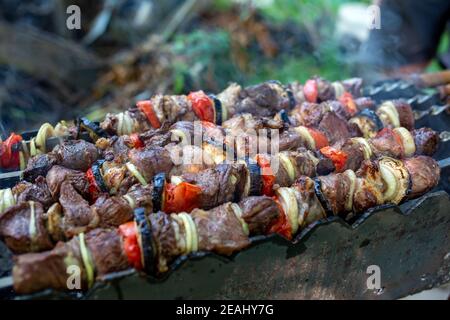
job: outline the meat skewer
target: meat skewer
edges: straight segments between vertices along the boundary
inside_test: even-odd
[[[120,135],[144,132],[183,120],[191,121],[196,120],[208,121],[219,124],[238,113],[251,112],[256,115],[265,116],[274,115],[277,111],[292,109],[297,103],[292,90],[301,90],[301,86],[297,84],[290,89],[275,81],[269,81],[258,85],[242,88],[236,84],[231,85],[216,97],[212,95],[206,95],[203,91],[193,92],[186,96],[168,96],[158,95],[149,100],[138,102],[136,106],[118,114],[108,114],[103,122],[99,125],[84,118],[77,120],[75,126],[62,121],[55,127],[47,123],[43,124],[35,136],[28,141],[24,141],[20,135],[12,134],[6,141],[1,143],[2,148],[0,167],[4,169],[24,169],[29,157],[44,153],[64,138],[74,139],[84,135],[83,128],[94,140],[109,135]],[[361,86],[347,85],[345,80],[343,85],[338,82],[333,84],[350,90],[354,94],[359,94]],[[329,84],[323,79],[322,83]]]
[[[297,232],[298,228],[325,217],[327,212],[334,215],[341,215],[353,210],[360,212],[383,203],[398,203],[403,200],[416,197],[432,189],[439,182],[439,167],[433,159],[425,156],[421,156],[402,161],[386,157],[376,161],[367,161],[365,168],[358,172],[346,172],[318,178],[314,181],[309,178],[300,178],[292,188],[278,188],[276,199],[263,196],[246,198],[239,203],[228,203],[207,211],[197,209],[189,214],[183,213],[170,215],[160,212],[146,216],[143,210],[135,210],[135,220],[122,225],[116,230],[95,229],[86,234],[81,234],[66,243],[60,243],[52,251],[25,254],[16,257],[13,270],[13,283],[16,293],[29,293],[49,288],[60,290],[67,290],[67,277],[68,257],[72,257],[69,264],[78,266],[82,271],[82,290],[91,287],[96,277],[131,267],[150,274],[160,274],[168,271],[170,264],[176,257],[198,251],[210,251],[224,255],[230,255],[249,246],[251,242],[249,236],[287,230],[282,234],[291,236]],[[49,274],[49,270],[53,270],[55,274]],[[284,219],[282,227],[279,222]]]
[[[415,154],[431,154],[435,151],[438,141],[436,134],[431,130],[423,128],[413,132],[414,136],[404,128],[397,128],[393,130],[385,128],[376,137],[368,140],[361,138],[352,138],[343,143],[339,149],[332,147],[322,147],[316,155],[301,148],[296,151],[285,151],[272,155],[257,154],[252,164],[248,163],[245,168],[241,166],[237,174],[232,175],[233,180],[224,180],[215,174],[228,171],[222,168],[232,168],[228,165],[219,165],[226,158],[220,158],[216,163],[212,160],[204,161],[204,154],[201,163],[177,166],[170,157],[170,152],[162,148],[142,150],[132,150],[130,160],[125,165],[113,163],[106,166],[97,164],[93,165],[85,176],[81,173],[69,173],[79,183],[83,180],[84,187],[78,188],[86,199],[91,199],[95,195],[103,192],[120,195],[124,195],[133,184],[140,183],[146,185],[151,182],[155,174],[163,172],[169,177],[173,176],[178,182],[185,181],[178,187],[174,187],[171,194],[186,195],[188,191],[197,196],[219,199],[218,195],[227,190],[227,186],[233,181],[245,181],[245,187],[238,192],[242,198],[249,194],[261,194],[272,195],[274,185],[285,187],[290,186],[293,181],[301,175],[307,175],[313,177],[317,174],[326,174],[333,171],[340,172],[350,169],[357,170],[364,159],[370,159],[374,157],[387,156],[398,158],[409,157]],[[31,200],[35,201],[40,198],[33,195],[44,194],[47,189],[59,190],[59,186],[66,177],[67,171],[57,167],[47,175],[48,187],[23,183],[15,187],[12,192],[8,189],[1,191],[0,206],[2,211],[15,204],[17,199],[23,201]],[[52,195],[43,198],[50,201],[58,196],[57,191],[52,191]],[[207,184],[208,179],[212,181],[225,181],[217,184]],[[197,173],[198,169],[208,169],[201,174]],[[168,208],[180,208],[180,206],[169,205]],[[200,202],[200,207],[205,206],[205,201]],[[213,187],[221,184],[223,189]],[[182,205],[180,210],[189,210]],[[220,205],[220,201],[212,205]],[[266,172],[261,176],[261,170]],[[231,190],[238,190],[231,186]],[[82,190],[89,189],[89,193]],[[186,203],[199,203],[194,201]],[[233,163],[238,159],[233,158]],[[166,186],[173,186],[173,183]]]

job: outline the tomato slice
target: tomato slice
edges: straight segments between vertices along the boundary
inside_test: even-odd
[[[151,100],[145,100],[141,101],[138,101],[136,105],[141,112],[144,113],[151,126],[156,129],[161,127],[161,123],[156,114],[152,105]]]
[[[13,151],[13,146],[17,144],[22,142],[22,136],[12,133],[5,141],[1,143],[0,148],[0,163],[2,168],[7,169],[16,169],[20,167],[20,151]]]
[[[329,145],[329,142],[326,136],[321,132],[315,129],[309,128],[307,128],[312,137],[315,142],[316,151],[324,147]]]
[[[93,173],[92,168],[89,168],[85,175],[88,182],[88,187],[89,193],[93,201],[95,201],[98,197],[101,192],[99,187],[97,183]]]
[[[191,102],[193,111],[197,116],[200,120],[215,123],[215,111],[214,104],[213,100],[209,97],[201,90],[200,91],[192,92],[186,98]]]
[[[275,177],[271,168],[270,163],[270,161],[263,155],[259,154],[257,155],[256,156],[256,160],[261,169],[262,187],[262,194],[268,196],[273,196],[273,186],[275,182]]]
[[[143,148],[145,146],[141,139],[140,140],[139,134],[135,133],[129,136],[133,148]]]
[[[348,92],[344,92],[339,99],[339,101],[343,104],[347,111],[352,116],[357,113],[358,110],[353,98],[353,96]]]
[[[307,101],[313,103],[317,102],[318,94],[318,86],[316,80],[314,80],[310,79],[312,80],[307,80],[303,88],[303,92],[305,97]]]
[[[133,220],[124,224],[120,225],[118,230],[120,235],[122,236],[123,242],[123,248],[127,256],[129,264],[133,267],[138,270],[142,270],[143,266],[141,256],[141,250],[138,239],[136,223]]]
[[[268,234],[269,233],[277,233],[290,240],[291,240],[292,236],[292,228],[288,219],[281,205],[276,197],[272,198],[274,199],[281,213],[279,217],[269,228]]]
[[[198,207],[199,198],[202,191],[200,187],[186,182],[182,182],[175,185],[176,184],[167,183],[165,187],[164,194],[164,202],[162,206],[162,210],[167,213],[189,212]]]
[[[344,151],[338,150],[332,147],[328,146],[321,148],[320,151],[324,156],[332,160],[336,169],[337,172],[342,172],[342,171],[345,166],[348,156]]]

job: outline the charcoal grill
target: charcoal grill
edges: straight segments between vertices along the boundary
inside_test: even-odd
[[[0,242],[0,298],[9,299],[203,299],[211,298],[218,299],[396,299],[445,284],[450,282],[450,201],[449,193],[450,149],[449,142],[443,142],[436,156],[443,168],[440,184],[433,193],[429,193],[416,200],[405,202],[399,206],[385,205],[371,209],[349,224],[338,217],[327,218],[310,225],[291,242],[277,235],[253,237],[251,247],[231,257],[224,257],[211,253],[199,252],[178,259],[172,264],[171,269],[162,279],[139,274],[133,269],[107,275],[101,279],[87,292],[59,292],[48,290],[31,295],[19,296],[14,293],[11,284],[12,255],[4,245]],[[379,101],[394,98],[405,98],[415,106],[416,110],[425,111],[433,107],[445,105],[437,92],[426,92],[404,81],[391,81],[363,89],[365,94]],[[444,112],[434,115],[429,112],[423,112],[418,120],[418,126],[428,126],[440,132],[450,130],[450,114]],[[379,266],[381,273],[381,288],[369,289],[367,285],[368,269],[371,265]],[[0,188],[9,187],[21,177],[19,171],[0,175]]]
[[[34,299],[53,298],[76,299],[269,299],[396,299],[450,282],[450,198],[445,191],[428,194],[418,199],[399,206],[381,206],[365,213],[351,225],[336,217],[318,221],[304,230],[291,242],[277,235],[253,238],[251,247],[229,258],[222,257],[215,254],[199,252],[175,261],[169,273],[162,279],[143,276],[132,270],[111,274],[104,277],[88,292],[61,293],[50,290],[27,296],[16,296],[11,288],[5,285],[7,278],[2,278],[3,288],[0,292],[1,298]],[[381,273],[381,287],[377,289],[367,289],[368,269],[370,265],[379,265]],[[2,272],[7,274],[11,265],[7,249],[2,246],[0,264]]]

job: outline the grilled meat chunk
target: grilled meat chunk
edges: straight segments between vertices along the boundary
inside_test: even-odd
[[[156,269],[160,272],[166,272],[168,269],[168,265],[178,256],[183,254],[183,250],[182,246],[178,244],[176,234],[178,234],[178,239],[184,239],[184,229],[166,213],[160,212],[149,215],[149,219],[155,246],[154,249],[156,253]]]
[[[317,127],[324,116],[324,115],[330,111],[330,105],[326,103],[319,104],[315,103],[303,102],[292,110],[292,122],[296,125],[302,125],[308,127]]]
[[[394,100],[393,103],[397,110],[399,117],[400,126],[405,128],[410,131],[414,129],[415,120],[413,111],[411,105],[406,102],[407,101],[401,100]]]
[[[17,293],[25,294],[34,292],[49,288],[64,291],[68,290],[68,283],[71,283],[69,278],[72,274],[67,272],[68,268],[72,266],[76,266],[81,270],[80,289],[88,289],[88,284],[87,271],[82,256],[79,237],[76,237],[65,243],[59,242],[53,250],[40,253],[32,253],[16,256],[13,270],[14,288]],[[128,260],[123,251],[121,238],[117,230],[95,229],[85,235],[85,245],[91,257],[91,263],[96,275],[100,277],[106,274],[126,269],[128,266]]]
[[[317,196],[315,190],[315,185],[314,180],[308,177],[302,176],[297,180],[293,186],[295,193],[299,211],[299,226],[302,227],[320,219],[326,218],[326,213]]]
[[[437,150],[440,141],[439,134],[435,131],[429,128],[421,128],[412,131],[412,136],[413,134],[414,141],[416,148],[416,154],[421,155],[432,156]]]
[[[404,163],[409,173],[411,181],[410,184],[410,191],[407,196],[409,199],[417,197],[429,191],[438,184],[440,176],[440,169],[438,164],[433,158],[425,156],[419,156],[404,160]]]
[[[233,253],[243,249],[250,245],[249,237],[245,233],[242,225],[232,208],[231,203],[227,203],[208,211],[197,209],[193,210],[191,213],[192,218],[196,226],[198,234],[198,251],[212,251],[219,254],[230,255]]]
[[[52,248],[53,246],[46,228],[46,219],[43,207],[40,203],[31,201],[23,202],[10,208],[0,215],[0,237],[12,252],[19,253],[30,252],[44,250]]]
[[[110,273],[127,269],[129,265],[128,259],[123,250],[123,246],[121,238],[116,229],[103,229],[99,228],[88,232],[85,236],[86,245],[90,252],[97,277]]]
[[[351,140],[347,140],[340,149],[347,155],[347,159],[344,166],[343,170],[351,169],[357,171],[360,167],[365,158],[364,155],[363,146],[359,143],[354,142],[356,141]]]
[[[46,176],[47,172],[52,168],[52,166],[58,163],[58,158],[54,153],[50,152],[45,154],[38,155],[34,157],[29,160],[26,168],[23,173],[23,179],[30,182],[34,182],[38,176]]]
[[[336,95],[335,96],[335,91],[331,82],[320,77],[315,77],[314,80],[316,81],[317,85],[318,94],[317,99],[318,102],[322,102],[334,99]]]
[[[85,197],[89,196],[89,184],[87,180],[84,172],[79,171],[70,169],[58,165],[54,165],[48,172],[46,178],[46,183],[51,194],[55,198],[59,196],[62,183],[66,181],[74,187],[79,193]]]
[[[66,181],[64,181],[61,186],[59,201],[62,207],[64,213],[63,222],[64,233],[67,238],[70,238],[79,233],[96,227],[99,222],[99,218],[95,211],[91,210],[89,204],[74,188],[71,184]]]
[[[319,129],[325,133],[327,137],[330,144],[332,145],[339,141],[346,140],[351,137],[351,132],[346,121],[338,116],[333,112],[327,112],[323,117],[319,124]]]
[[[95,213],[94,217],[98,217],[99,221],[95,227],[100,226],[103,228],[116,227],[123,223],[127,222],[133,219],[133,209],[130,205],[128,201],[122,197],[118,197],[116,196],[110,197],[107,195],[101,195],[96,201],[90,209]]]
[[[67,168],[77,170],[83,171],[87,171],[99,157],[99,153],[95,145],[84,140],[72,140],[56,146],[53,152],[56,156],[58,160],[58,164]]]
[[[131,163],[135,165],[139,172],[148,182],[151,181],[155,174],[162,172],[168,174],[174,165],[171,159],[169,151],[167,149],[159,147],[152,147],[147,149],[134,149],[129,152],[129,158]]]
[[[240,91],[239,100],[235,107],[235,113],[251,113],[256,116],[272,116],[277,112],[283,109],[290,110],[290,102],[288,94],[281,84],[271,81],[248,87]]]
[[[25,180],[32,182],[39,176],[45,177],[50,169],[54,166],[58,164],[67,168],[82,171],[87,171],[99,157],[99,153],[96,147],[92,144],[83,140],[69,140],[55,147],[55,149],[51,152],[33,157],[28,163],[23,175]]]
[[[67,282],[69,275],[67,271],[68,266],[77,266],[82,270],[80,282],[81,288],[87,288],[87,279],[82,260],[78,238],[75,238],[66,243],[60,242],[53,250],[40,253],[30,253],[17,256],[14,258],[15,262],[12,273],[14,281],[14,290],[18,293],[25,294],[35,292],[49,288],[63,291],[68,289]]]
[[[265,234],[267,231],[267,227],[277,220],[280,215],[283,214],[274,199],[266,196],[251,196],[253,197],[248,197],[239,202],[239,205],[242,211],[242,218],[248,225],[250,235],[254,235]]]
[[[379,132],[376,136],[368,141],[373,152],[376,157],[387,156],[399,159],[403,158],[404,152],[404,148],[401,140],[399,140],[392,130],[388,129],[384,129]]]
[[[33,184],[26,181],[22,181],[13,188],[13,193],[17,198],[17,203],[32,201],[38,202],[43,205],[44,209],[49,208],[55,201],[46,183],[45,178],[39,176],[35,181],[35,183]]]
[[[183,181],[200,186],[202,191],[199,201],[198,206],[204,209],[210,209],[226,202],[232,201],[237,202],[243,196],[248,174],[248,171],[243,164],[221,164],[216,167],[204,170],[198,173],[191,173],[183,174],[182,177]]]

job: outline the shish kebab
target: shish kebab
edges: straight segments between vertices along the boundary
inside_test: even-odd
[[[296,151],[283,151],[276,155],[256,155],[256,171],[263,170],[274,156],[282,165],[281,178],[277,179],[269,176],[263,177],[263,186],[264,194],[270,195],[271,186],[266,186],[268,178],[280,186],[285,186],[288,182],[292,183],[299,175],[325,174],[334,170],[338,172],[348,169],[356,170],[364,159],[385,155],[397,158],[409,157],[415,154],[432,155],[437,148],[438,136],[428,129],[420,129],[413,132],[414,136],[404,128],[389,129],[385,128],[379,132],[377,136],[368,140],[359,137],[341,140],[340,149],[328,146],[321,148],[316,155],[301,148]],[[134,149],[128,152],[130,161],[125,164],[114,161],[101,165],[95,164],[87,171],[85,180],[89,181],[91,196],[103,192],[109,192],[113,194],[124,194],[132,184],[139,182],[145,185],[152,180],[155,174],[162,171],[169,176],[192,172],[214,166],[226,160],[221,145],[219,150],[203,149],[212,152],[211,159],[207,161],[201,157],[202,163],[196,165],[178,166],[171,160],[171,153],[173,149],[162,148]],[[30,191],[30,184],[22,185],[14,187],[15,193],[8,189],[1,191],[0,208],[3,210],[15,203],[19,193],[26,190]],[[50,169],[51,174],[47,178],[52,185],[53,176],[61,180],[65,178],[66,174],[61,175],[55,174]],[[192,123],[185,123],[179,122],[179,128],[192,127]],[[249,177],[253,175],[248,169],[243,171]],[[51,192],[53,197],[57,196],[56,192]],[[240,158],[233,158],[230,160],[235,161]],[[191,178],[193,182],[199,179]],[[212,128],[207,124],[206,129]],[[173,129],[180,133],[180,129]],[[49,187],[54,190],[59,188]],[[174,148],[180,147],[174,144]],[[58,167],[57,172],[62,170]],[[46,172],[41,175],[46,176]],[[291,142],[293,146],[297,145]]]
[[[419,154],[432,155],[436,149],[439,138],[433,130],[423,128],[412,132],[413,136],[403,128],[395,128],[394,130],[385,129],[380,132],[379,136],[367,141],[362,138],[353,138],[346,141],[338,139],[339,135],[335,135],[335,140],[343,142],[339,150],[328,146],[320,149],[319,153],[320,157],[324,156],[333,160],[332,169],[339,171],[349,168],[356,169],[364,158],[369,158],[373,155],[387,155],[400,158],[406,156],[410,156],[415,153]],[[140,182],[151,180],[153,174],[162,169],[157,158],[166,159],[168,164],[169,172],[174,166],[170,166],[169,151],[165,149],[154,149],[152,150],[132,150],[132,161],[126,167],[133,168],[132,173]],[[63,150],[58,155],[59,157],[68,160],[61,163],[73,168],[84,170],[97,159],[98,154],[94,146],[83,141],[77,143],[67,142],[67,147],[60,148],[57,152]],[[297,174],[306,174],[306,172],[315,172],[315,170],[296,170],[300,161],[294,161],[296,166],[292,169],[292,160],[288,154],[281,157],[281,161],[288,169],[292,181],[295,177],[293,170]],[[89,173],[92,179],[92,168],[97,172],[96,177],[109,182],[108,171],[112,171],[112,176],[117,175],[117,168],[108,169],[92,166]],[[175,133],[184,135],[183,130],[193,131],[193,124],[188,122],[179,122],[173,126],[168,135]],[[14,203],[13,195],[10,190],[2,190],[2,210]],[[302,159],[312,159],[316,165],[318,174],[323,174],[323,167],[327,167],[327,163],[317,159],[309,153],[301,152],[306,156]],[[217,127],[211,128],[212,124],[207,124],[205,134],[212,130],[214,138],[220,141],[224,139],[222,130]],[[304,140],[302,145],[309,147],[323,143],[315,141],[310,137],[305,139],[303,135],[297,137]],[[300,146],[295,141],[295,135],[288,133],[288,142],[280,144],[296,147]],[[247,115],[242,115],[238,120],[230,119],[232,130],[236,128],[236,123],[243,119],[249,123]],[[116,183],[107,183],[107,190],[119,190],[117,183],[122,181],[114,179]],[[149,142],[153,144],[159,140],[159,142],[168,140],[167,136],[162,139],[157,137]],[[335,117],[333,121],[326,121],[329,125],[341,120]],[[215,163],[220,163],[224,157],[223,153]],[[120,154],[126,153],[127,150],[115,150]],[[347,137],[349,133],[344,130],[343,137]],[[128,171],[122,166],[122,173]],[[99,182],[98,186],[103,186],[104,182]],[[121,142],[121,148],[127,145]],[[138,171],[144,172],[144,178]],[[339,125],[334,125],[329,128],[339,127]],[[49,155],[43,155],[45,160]],[[40,166],[42,161],[36,161]],[[211,147],[204,151],[211,151]],[[45,176],[46,172],[40,174]]]
[[[366,110],[356,117],[353,117],[350,122],[353,121],[359,126],[366,137],[374,134],[370,130],[375,128],[379,129],[381,125],[398,126],[399,123],[407,128],[412,128],[414,121],[411,108],[403,103],[396,102],[394,103],[388,103],[380,107],[376,114],[370,110]],[[338,103],[327,105],[307,105],[306,107],[300,106],[298,112],[293,111],[294,119],[298,122],[306,124],[311,124],[311,121],[324,119],[320,123],[316,122],[321,128],[336,124],[335,117],[329,115],[336,111],[344,118],[349,115],[354,114],[355,106],[360,107],[359,104],[355,104],[352,98],[344,95],[348,103],[344,103],[344,107]],[[304,138],[309,139],[309,144],[313,145],[312,138],[322,138],[322,141],[330,135],[330,130],[326,130],[326,137],[310,128],[299,127],[297,130],[297,135],[302,134]],[[32,160],[34,161],[28,165],[28,170],[25,170],[24,177],[31,181],[37,176],[30,173],[35,165],[41,166],[50,160],[44,155]],[[281,90],[279,84],[270,82],[255,87],[255,92],[260,88],[265,88],[260,90],[267,94],[263,97],[269,97]],[[369,107],[374,105],[369,99],[362,98],[361,107]],[[194,93],[200,96],[205,100],[209,100],[212,105],[212,99],[202,93]],[[129,138],[140,144],[139,138],[133,135]],[[84,152],[88,157],[93,155],[87,147]],[[292,135],[287,132],[285,138],[295,139]],[[231,121],[230,127],[233,127],[237,121]],[[333,141],[335,134],[331,134],[330,141]],[[321,82],[327,84],[332,85],[325,81]],[[290,143],[289,139],[283,141]],[[342,124],[336,128],[342,128]],[[14,157],[18,158],[17,152]],[[76,144],[72,148],[76,148]],[[327,87],[323,84],[322,87]],[[83,150],[78,151],[83,152]]]
[[[353,117],[346,121],[344,117],[338,116],[334,110],[328,104],[301,106],[299,113],[292,111],[297,121],[301,118],[304,124],[314,124],[314,127],[294,126],[285,130],[282,121],[256,118],[248,114],[237,116],[225,122],[223,132],[218,134],[227,135],[232,137],[241,136],[243,130],[248,131],[248,127],[258,129],[262,126],[280,131],[280,150],[303,145],[313,150],[352,136],[358,136],[362,134],[366,137],[373,137],[382,127],[398,127],[399,125],[411,130],[414,124],[411,107],[403,102],[389,102],[380,106],[377,114],[371,110],[364,109],[359,115]],[[85,142],[72,142],[64,144],[66,148],[56,148],[54,152],[38,156],[32,159],[23,173],[24,179],[32,181],[39,175],[46,175],[44,171],[49,169],[53,163],[64,164],[64,156],[71,153],[77,154],[84,158],[93,160],[90,164],[98,157],[93,146]],[[114,152],[125,152],[127,148],[158,143],[161,144],[161,140],[165,139],[166,143],[171,142],[171,135],[178,134],[182,139],[183,133],[174,126],[166,135],[157,134],[161,131],[146,133],[139,135],[123,136],[111,139],[100,139],[98,146],[103,149],[112,146]],[[253,134],[244,135],[251,140],[260,139],[270,140],[270,138]],[[422,136],[423,139],[435,139],[435,134],[432,130]],[[75,169],[86,169],[86,166],[80,165],[70,168]],[[230,147],[240,151],[241,146],[237,145]],[[160,136],[159,140],[154,138],[153,135]],[[388,118],[392,120],[381,120]],[[259,144],[254,140],[255,145]]]
[[[199,251],[209,251],[224,255],[230,255],[246,248],[251,244],[250,236],[269,233],[278,228],[285,228],[290,235],[296,234],[300,228],[329,215],[347,215],[350,211],[360,212],[384,203],[397,203],[417,197],[429,191],[438,183],[440,170],[435,160],[426,156],[419,156],[401,161],[387,157],[371,161],[367,160],[361,169],[356,172],[349,170],[344,172],[315,178],[302,177],[290,188],[281,187],[276,190],[276,196],[272,198],[266,196],[248,197],[237,203],[227,203],[208,211],[196,209],[190,213],[168,214],[162,212],[146,215],[144,210],[134,210],[134,221],[123,224],[116,229],[96,229],[86,233],[81,233],[67,242],[61,242],[53,249],[48,252],[23,254],[15,257],[12,278],[14,289],[19,294],[31,293],[49,288],[60,290],[67,290],[67,267],[71,265],[79,266],[81,273],[83,290],[90,288],[96,279],[106,274],[127,269],[131,267],[148,274],[157,275],[168,271],[170,265],[177,257]]]
[[[302,92],[296,92],[296,100],[291,89],[286,88],[274,80],[246,88],[233,84],[216,97],[212,95],[205,95],[203,91],[193,92],[186,96],[182,95],[178,96],[157,95],[150,100],[137,102],[137,106],[117,114],[108,114],[100,126],[83,118],[76,126],[72,126],[63,121],[59,123],[55,128],[48,123],[41,126],[36,136],[28,141],[24,141],[20,135],[13,134],[1,144],[0,168],[11,170],[24,169],[29,157],[39,154],[44,153],[60,142],[63,137],[77,137],[80,133],[80,128],[87,129],[91,136],[120,135],[143,132],[160,127],[164,124],[171,124],[180,120],[204,120],[219,124],[236,114],[250,111],[254,114],[266,116],[271,115],[283,109],[288,110],[304,100]],[[354,95],[359,95],[361,86],[361,79],[349,79],[342,82],[331,83],[324,80],[320,80],[322,91],[327,93],[326,97],[335,98],[347,89]],[[299,84],[290,85],[296,90],[303,90]],[[334,96],[330,95],[334,87],[339,88]]]
[[[152,180],[151,172],[156,172],[155,161],[146,161],[143,167],[138,161],[134,167],[134,178],[130,181],[126,178],[122,180],[129,185],[123,190],[129,190],[109,198],[101,192],[108,192],[111,184],[105,182],[108,177],[101,174],[87,175],[55,165],[49,172],[46,179],[41,179],[34,185],[24,182],[18,185],[9,195],[15,194],[11,204],[15,202],[20,203],[6,210],[0,220],[0,236],[13,252],[39,251],[51,248],[56,241],[69,238],[80,232],[97,227],[107,227],[116,226],[130,219],[134,208],[145,203],[149,212],[161,209],[167,213],[189,212],[195,208],[208,209],[229,201],[237,201],[249,195],[265,195],[272,196],[277,188],[288,187],[301,176],[315,177],[321,162],[308,151],[285,151],[275,155],[257,155],[257,162],[242,164],[219,164],[214,167],[194,173],[185,173],[178,176],[171,176],[173,167],[169,167],[165,172],[155,175],[151,184],[146,182]],[[361,149],[361,142],[350,139],[343,145],[349,150],[355,149],[360,153],[353,153],[352,161],[332,159],[338,168],[337,172],[352,172],[358,170],[362,161],[372,159],[373,154],[379,157],[400,153],[399,157],[417,155],[414,140],[396,140],[392,136],[397,128],[393,130],[385,128],[374,138],[367,140],[367,149]],[[82,197],[83,193],[87,199],[95,194],[101,197],[91,205]],[[278,171],[274,174],[271,165],[276,157],[279,164]],[[37,232],[30,234],[28,226],[33,223],[38,224]],[[94,165],[90,173],[100,171],[98,165]],[[145,154],[148,150],[133,150]],[[59,203],[54,203],[59,196]],[[167,182],[166,175],[171,178]],[[144,186],[137,186],[140,182]],[[380,145],[384,147],[376,149]]]

